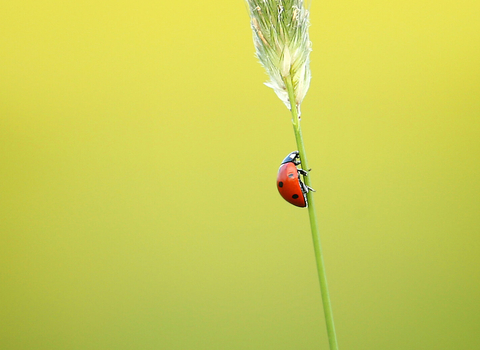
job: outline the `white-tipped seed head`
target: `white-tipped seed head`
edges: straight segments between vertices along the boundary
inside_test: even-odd
[[[271,79],[264,84],[272,88],[290,110],[291,107],[285,81],[292,78],[296,105],[300,114],[300,106],[309,88],[311,76],[309,65],[309,57],[311,49],[311,44],[308,33],[309,21],[309,12],[304,6],[304,0],[246,0],[249,7],[254,42],[256,50],[256,55]]]

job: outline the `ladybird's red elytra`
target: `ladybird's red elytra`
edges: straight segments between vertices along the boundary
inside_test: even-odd
[[[298,150],[289,154],[283,161],[279,168],[277,176],[277,188],[281,196],[288,202],[298,207],[307,207],[308,203],[306,194],[310,191],[315,191],[304,184],[300,178],[300,174],[306,177],[307,172],[302,169],[298,169],[296,165],[300,165],[299,154]]]

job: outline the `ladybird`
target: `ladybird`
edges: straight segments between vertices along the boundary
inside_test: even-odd
[[[314,190],[306,185],[300,180],[300,175],[304,176],[308,175],[307,171],[296,167],[301,164],[298,151],[294,151],[287,155],[279,167],[277,178],[277,188],[281,196],[288,202],[299,207],[308,207],[307,193]]]

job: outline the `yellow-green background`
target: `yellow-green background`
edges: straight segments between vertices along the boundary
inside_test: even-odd
[[[267,78],[254,57],[248,17],[243,1],[4,1],[0,7],[0,349],[328,349],[306,210],[287,205],[276,192],[275,177],[280,162],[295,146],[288,110],[263,83]],[[480,5],[478,1],[313,1],[311,8],[312,85],[302,107],[304,133],[312,174],[340,349],[462,349],[480,349]]]

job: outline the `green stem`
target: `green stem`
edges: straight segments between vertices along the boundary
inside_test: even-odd
[[[330,350],[338,350],[338,346],[335,329],[332,309],[328,287],[322,251],[321,247],[319,230],[314,201],[313,192],[309,191],[307,194],[308,206],[308,210],[316,260],[318,274],[322,298],[327,331],[330,346]],[[294,93],[294,87],[291,77],[284,78],[287,89],[291,106],[292,120],[297,146],[299,153],[302,166],[307,172],[310,169],[308,165],[303,139],[296,101]],[[304,177],[305,184],[311,188],[311,175]]]

